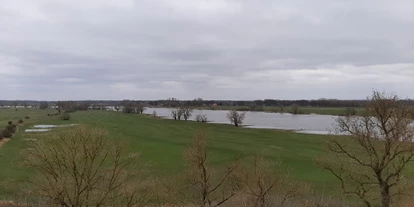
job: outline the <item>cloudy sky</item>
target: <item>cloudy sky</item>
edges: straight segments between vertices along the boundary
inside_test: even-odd
[[[375,89],[397,93],[401,96],[414,98],[414,1],[408,0],[187,0],[2,0],[0,6],[0,82],[2,86],[1,99],[65,100],[70,99],[164,99],[172,96],[181,99],[193,99],[199,97],[206,99],[315,99],[322,98],[363,99]]]

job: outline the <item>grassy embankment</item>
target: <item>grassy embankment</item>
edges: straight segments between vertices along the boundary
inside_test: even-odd
[[[337,193],[337,183],[331,175],[318,169],[313,160],[324,152],[324,144],[328,137],[321,135],[309,135],[277,130],[237,128],[229,125],[211,124],[206,124],[188,121],[177,121],[152,118],[148,116],[115,112],[99,111],[85,111],[73,113],[70,121],[63,121],[56,117],[49,117],[45,115],[49,112],[42,110],[20,109],[16,111],[8,109],[0,109],[0,126],[6,125],[8,120],[17,120],[27,115],[31,117],[12,139],[0,148],[0,183],[7,181],[13,181],[32,178],[35,172],[20,165],[21,159],[21,150],[26,148],[25,138],[30,138],[32,134],[22,132],[24,128],[37,124],[58,124],[79,123],[92,124],[107,129],[112,137],[119,137],[126,141],[130,151],[141,152],[141,159],[150,164],[153,175],[173,176],[183,167],[182,154],[184,148],[188,144],[193,133],[198,130],[203,130],[207,132],[210,138],[208,143],[213,165],[220,165],[229,161],[242,151],[249,155],[259,152],[268,160],[281,161],[287,168],[291,169],[291,175],[295,178],[311,184],[315,190],[322,191],[328,195]],[[0,186],[0,196],[9,196],[22,190],[16,185]],[[414,172],[411,168],[407,174],[414,177]]]

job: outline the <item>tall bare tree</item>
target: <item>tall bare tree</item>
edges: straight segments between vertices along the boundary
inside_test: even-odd
[[[173,109],[171,112],[171,116],[172,116],[174,120],[181,120],[181,116],[182,118],[184,114],[184,110],[183,109],[179,107],[180,108]]]
[[[239,112],[235,110],[232,110],[228,112],[227,115],[228,120],[235,126],[237,127],[243,123],[245,116],[245,112]]]
[[[187,120],[192,116],[192,112],[193,110],[189,107],[181,107],[180,110],[182,110],[182,113],[184,120],[188,121]]]
[[[344,193],[356,195],[369,207],[374,206],[374,201],[379,199],[381,207],[389,207],[394,200],[402,193],[401,184],[404,179],[404,170],[413,159],[414,153],[414,146],[413,142],[414,134],[414,129],[412,115],[412,109],[405,100],[401,100],[395,95],[388,95],[378,92],[374,92],[361,116],[349,115],[344,117],[340,117],[336,120],[338,132],[347,134],[349,136],[337,136],[328,141],[328,149],[332,154],[333,159],[321,161],[322,167],[326,169],[334,175],[340,182]]]
[[[141,206],[147,203],[149,198],[149,191],[144,189],[145,183],[139,181],[138,176],[143,170],[136,168],[137,155],[126,154],[123,146],[117,142],[112,142],[105,131],[95,128],[88,128],[85,126],[81,126],[68,132],[64,131],[45,135],[36,141],[32,141],[30,150],[27,151],[27,164],[39,172],[41,178],[33,182],[40,195],[47,197],[57,205],[77,207],[86,206]]]
[[[281,164],[277,162],[273,162],[265,161],[262,156],[256,155],[252,159],[248,159],[240,168],[236,173],[237,178],[239,179],[242,186],[241,197],[241,202],[243,202],[245,207],[260,207],[283,206],[290,206],[289,203],[293,198],[298,197],[307,191],[307,186],[299,182],[297,182],[289,178],[287,169],[286,171]]]
[[[207,138],[204,132],[197,132],[194,136],[191,144],[184,153],[184,158],[187,164],[186,182],[184,195],[190,199],[196,206],[205,207],[217,207],[229,201],[236,193],[238,185],[232,181],[235,171],[239,165],[238,159],[233,163],[227,165],[225,170],[221,175],[216,171],[209,167],[209,162],[207,150],[206,139]]]

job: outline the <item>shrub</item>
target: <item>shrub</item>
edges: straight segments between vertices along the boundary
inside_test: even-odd
[[[0,141],[4,138],[3,135],[2,131],[0,131]]]
[[[9,126],[10,125],[14,123],[12,121],[8,121]]]
[[[25,122],[21,119],[19,119],[18,122],[19,124],[23,124]]]
[[[61,115],[61,119],[64,120],[69,120],[71,116],[69,113],[65,113]]]
[[[26,116],[25,119],[30,119],[30,116]]]
[[[6,128],[6,130],[5,128],[2,132],[2,136],[5,138],[10,138],[14,135],[13,134],[10,130]]]
[[[207,121],[207,116],[205,115],[196,115],[195,121],[196,119],[197,122],[201,122],[206,123]]]
[[[345,115],[348,116],[353,116],[357,114],[357,110],[354,108],[347,108],[345,111]]]
[[[17,130],[17,126],[14,124],[10,124],[5,128],[8,129],[11,133],[15,133]]]
[[[51,116],[51,114],[47,114],[47,116]]]
[[[242,124],[245,117],[245,112],[242,113],[235,110],[231,110],[227,115],[227,117],[232,124],[237,127]]]

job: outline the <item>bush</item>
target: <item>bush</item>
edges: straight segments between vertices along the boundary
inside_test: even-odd
[[[0,141],[4,138],[3,135],[2,131],[0,131]]]
[[[47,114],[47,116],[51,116],[51,114]]]
[[[8,125],[10,125],[14,123],[12,121],[8,121]]]
[[[18,122],[19,124],[23,124],[25,122],[21,119],[19,119]]]
[[[65,113],[61,115],[61,119],[64,120],[69,120],[71,116],[69,113]]]
[[[6,128],[6,129],[3,130],[2,133],[1,133],[4,138],[10,138],[14,135],[13,134],[10,130]]]
[[[196,119],[197,122],[201,122],[206,123],[207,121],[207,116],[205,115],[196,115],[195,121]]]
[[[345,115],[348,116],[353,116],[357,114],[357,110],[354,108],[347,108],[345,111]]]
[[[25,119],[30,119],[30,116],[26,116]]]
[[[12,133],[14,134],[17,130],[17,126],[14,124],[10,124],[5,128],[8,130]]]

